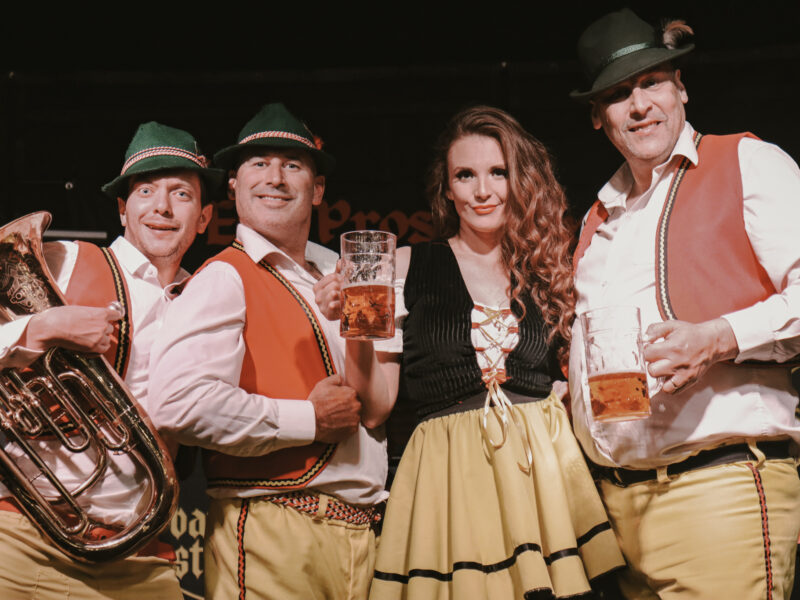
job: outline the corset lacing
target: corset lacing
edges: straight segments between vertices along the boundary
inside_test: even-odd
[[[518,462],[520,469],[526,473],[530,472],[532,465],[532,448],[528,433],[528,424],[524,413],[512,404],[500,386],[508,379],[505,367],[505,360],[518,341],[518,325],[515,317],[509,308],[496,309],[476,304],[472,313],[473,344],[477,353],[483,381],[488,390],[483,409],[481,424],[481,434],[486,443],[495,450],[503,446],[508,436],[509,422],[513,423],[519,435],[525,454],[525,463]],[[494,414],[501,426],[502,436],[498,443],[493,440],[488,431],[488,419],[490,412]]]

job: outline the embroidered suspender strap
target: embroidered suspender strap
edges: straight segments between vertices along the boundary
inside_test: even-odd
[[[115,333],[116,341],[112,340],[111,346],[104,356],[123,379],[129,362],[133,332],[130,296],[122,270],[113,252],[107,248],[100,248],[93,244],[79,241],[75,266],[64,296],[67,304],[98,307],[104,307],[113,301],[118,301],[124,309],[125,315],[115,325]]]
[[[674,320],[676,317],[669,297],[667,281],[667,233],[670,219],[678,190],[687,170],[692,163],[688,158],[684,157],[681,161],[674,176],[660,217],[656,234],[656,293],[660,312],[664,320]],[[695,147],[698,148],[703,135],[695,131],[694,141]]]
[[[335,374],[336,370],[327,341],[312,309],[293,285],[265,260],[255,263],[248,256],[239,242],[234,242],[231,248],[222,252],[216,259],[227,262],[236,268],[242,278],[247,308],[244,336],[247,349],[239,385],[249,392],[273,397],[305,399],[315,384],[323,377]],[[241,457],[206,451],[204,456],[208,487],[251,488],[270,490],[289,490],[305,488],[329,463],[337,445],[315,442],[307,445],[281,449],[262,456]],[[299,366],[294,354],[280,351],[275,345],[261,343],[265,336],[271,340],[281,338],[280,344],[300,348],[304,354]],[[260,313],[253,299],[255,293],[262,302],[269,296],[272,311]],[[314,347],[318,350],[319,362],[314,357]]]
[[[127,367],[130,355],[132,333],[131,308],[127,286],[119,264],[111,249],[104,246],[101,250],[112,274],[117,299],[123,310],[123,316],[117,323],[117,346],[112,366],[123,378]]]

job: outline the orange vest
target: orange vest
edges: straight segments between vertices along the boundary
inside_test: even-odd
[[[236,269],[243,283],[246,305],[246,312],[243,336],[245,347],[239,386],[247,392],[275,398],[305,400],[318,381],[336,372],[326,339],[313,312],[297,290],[265,260],[255,264],[239,244],[235,243],[204,264],[214,261],[226,262]],[[291,490],[306,487],[328,464],[337,445],[315,442],[308,445],[283,449],[257,457],[242,457],[204,450],[204,465],[209,487],[243,487],[270,490]]]
[[[721,136],[696,134],[695,139],[699,157],[697,166],[684,157],[674,177],[659,219],[655,243],[655,274],[657,301],[662,318],[698,323],[745,308],[765,299],[776,292],[767,274],[758,261],[746,232],[743,213],[743,197],[738,155],[739,141],[745,137],[756,137],[749,133]],[[598,200],[590,209],[576,249],[573,264],[575,268],[588,247],[595,232],[608,217],[606,210]]]
[[[112,301],[120,301],[125,313],[124,317],[116,323],[111,345],[104,356],[123,379],[128,366],[130,354],[130,347],[133,333],[130,298],[126,282],[116,258],[110,248],[100,248],[94,244],[78,241],[78,253],[74,269],[64,296],[68,304],[97,307],[105,307]]]

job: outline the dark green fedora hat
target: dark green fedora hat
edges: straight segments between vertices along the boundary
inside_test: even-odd
[[[633,76],[646,71],[660,64],[678,58],[694,49],[694,44],[687,43],[675,48],[666,46],[659,32],[627,8],[606,15],[593,23],[584,31],[577,43],[577,54],[587,82],[588,88],[584,90],[572,90],[570,97],[579,101],[588,101],[595,95],[620,83]]]
[[[237,168],[240,155],[243,150],[254,147],[291,148],[299,148],[308,152],[314,160],[319,174],[328,175],[334,170],[335,162],[333,157],[321,149],[321,141],[315,137],[305,124],[290,113],[282,103],[271,103],[264,106],[253,118],[248,121],[240,132],[237,143],[222,149],[214,155],[214,164],[226,170],[231,170]]]
[[[129,178],[134,175],[143,174],[172,169],[184,169],[197,172],[204,180],[209,193],[213,193],[221,187],[226,175],[223,170],[209,168],[207,159],[202,154],[194,137],[185,131],[160,124],[156,122],[149,122],[139,126],[126,152],[125,161],[119,176],[101,188],[104,193],[113,199],[120,197],[127,197]]]

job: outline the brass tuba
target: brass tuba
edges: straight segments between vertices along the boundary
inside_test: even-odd
[[[55,546],[74,559],[83,562],[101,562],[122,558],[137,551],[169,523],[177,503],[177,483],[172,462],[165,446],[117,374],[103,357],[74,352],[61,348],[51,348],[26,369],[7,368],[0,373],[0,476],[23,511]],[[0,229],[0,324],[65,303],[44,261],[41,237],[51,218],[50,213],[38,212],[19,218]],[[114,457],[125,453],[147,480],[137,489],[136,514],[124,525],[108,524],[92,515],[92,506],[83,496],[100,482],[114,464]],[[70,489],[54,475],[55,464],[73,461],[79,456],[89,466],[85,480]]]

